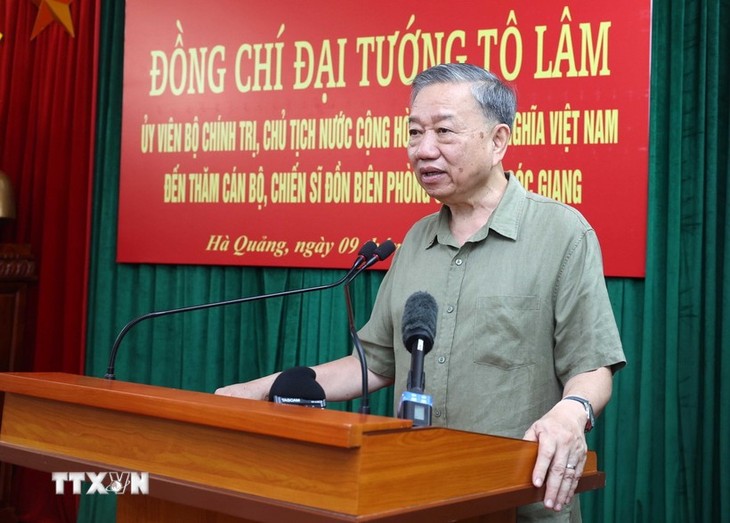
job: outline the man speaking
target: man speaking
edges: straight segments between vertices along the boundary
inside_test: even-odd
[[[544,502],[518,509],[519,521],[580,521],[580,508],[574,493],[585,463],[587,448],[585,435],[610,399],[613,373],[626,363],[605,285],[600,247],[594,230],[576,209],[525,190],[513,175],[502,168],[517,107],[513,90],[488,71],[466,64],[442,64],[420,73],[412,83],[408,156],[418,182],[430,196],[443,204],[439,212],[419,220],[408,232],[380,288],[369,322],[358,333],[367,356],[369,390],[375,390],[394,383],[397,402],[406,388],[412,356],[404,346],[401,334],[405,302],[414,292],[424,291],[433,296],[438,308],[436,336],[424,366],[434,425],[538,441],[538,455],[532,474],[535,487],[545,486]],[[329,402],[346,400],[360,395],[361,374],[358,356],[352,355],[313,368]],[[218,394],[265,399],[276,375],[218,389]]]

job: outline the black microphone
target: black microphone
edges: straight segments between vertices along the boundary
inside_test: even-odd
[[[432,402],[431,396],[424,393],[425,387],[424,356],[432,349],[436,330],[438,308],[434,299],[429,293],[420,291],[411,295],[406,302],[404,309],[402,324],[402,339],[406,348],[411,354],[411,363],[407,383],[407,390],[402,393],[398,417],[413,420],[415,426],[427,426],[431,424]]]
[[[346,283],[348,284],[362,272],[377,262],[385,260],[396,250],[396,246],[392,240],[388,239],[378,246],[372,253],[369,259],[359,267],[351,269],[352,274],[348,278]]]
[[[125,325],[118,334],[111,351],[107,371],[104,378],[114,380],[115,376],[115,362],[119,347],[124,337],[132,327],[144,320],[168,315],[242,303],[315,291],[330,289],[349,281],[360,272],[361,267],[370,262],[378,249],[374,241],[368,241],[361,248],[352,266],[342,278],[333,283],[306,288],[283,291],[267,294],[233,299],[178,308],[147,313],[135,318]]]
[[[347,311],[350,336],[357,352],[359,358],[361,369],[361,379],[362,387],[360,407],[359,412],[363,414],[370,414],[368,377],[366,357],[360,340],[357,334],[357,330],[355,324],[349,285],[354,278],[367,268],[371,266],[375,263],[387,259],[395,250],[395,244],[390,240],[386,240],[372,252],[370,257],[357,269],[353,273],[344,286],[344,291]]]
[[[274,381],[269,392],[269,401],[281,404],[285,404],[319,408],[326,408],[325,392],[321,386],[316,380],[316,372],[312,368],[304,366],[300,366],[284,370]]]
[[[365,263],[374,255],[378,248],[378,246],[372,239],[363,244],[359,251],[356,259],[348,273],[348,277],[352,276],[357,269],[364,263]]]

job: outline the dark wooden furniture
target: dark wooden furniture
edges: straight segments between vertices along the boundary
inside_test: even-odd
[[[27,245],[7,244],[0,244],[0,372],[19,370],[25,370],[19,363],[25,356],[22,350],[23,338],[26,321],[26,304],[29,288],[37,279],[36,264]]]
[[[37,265],[31,253],[30,246],[18,244],[0,244],[0,372],[26,370],[30,364],[32,356],[24,346],[24,334],[27,316],[27,299],[30,288],[37,281]],[[15,517],[11,502],[12,467],[6,463],[0,463],[0,522],[14,521]],[[0,408],[0,421],[2,418],[2,412]]]

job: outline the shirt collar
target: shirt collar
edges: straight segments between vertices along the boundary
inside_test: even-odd
[[[501,235],[510,239],[516,240],[518,235],[527,195],[526,191],[515,176],[510,172],[505,172],[508,179],[508,184],[502,199],[493,213],[485,227],[490,228]]]
[[[508,179],[508,184],[500,202],[487,223],[476,233],[472,237],[469,241],[476,242],[484,240],[488,235],[490,229],[504,237],[514,240],[517,238],[525,201],[526,191],[511,172],[504,172]],[[426,236],[426,244],[425,248],[429,248],[438,243],[457,247],[449,228],[450,209],[443,204],[432,229],[432,233]]]

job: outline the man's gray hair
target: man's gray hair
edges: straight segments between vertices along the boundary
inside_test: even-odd
[[[424,87],[434,84],[443,83],[460,83],[464,82],[472,84],[472,93],[488,119],[497,121],[508,125],[512,129],[516,111],[516,94],[512,88],[492,73],[482,68],[470,64],[454,63],[436,65],[418,74],[412,82],[411,103]]]

